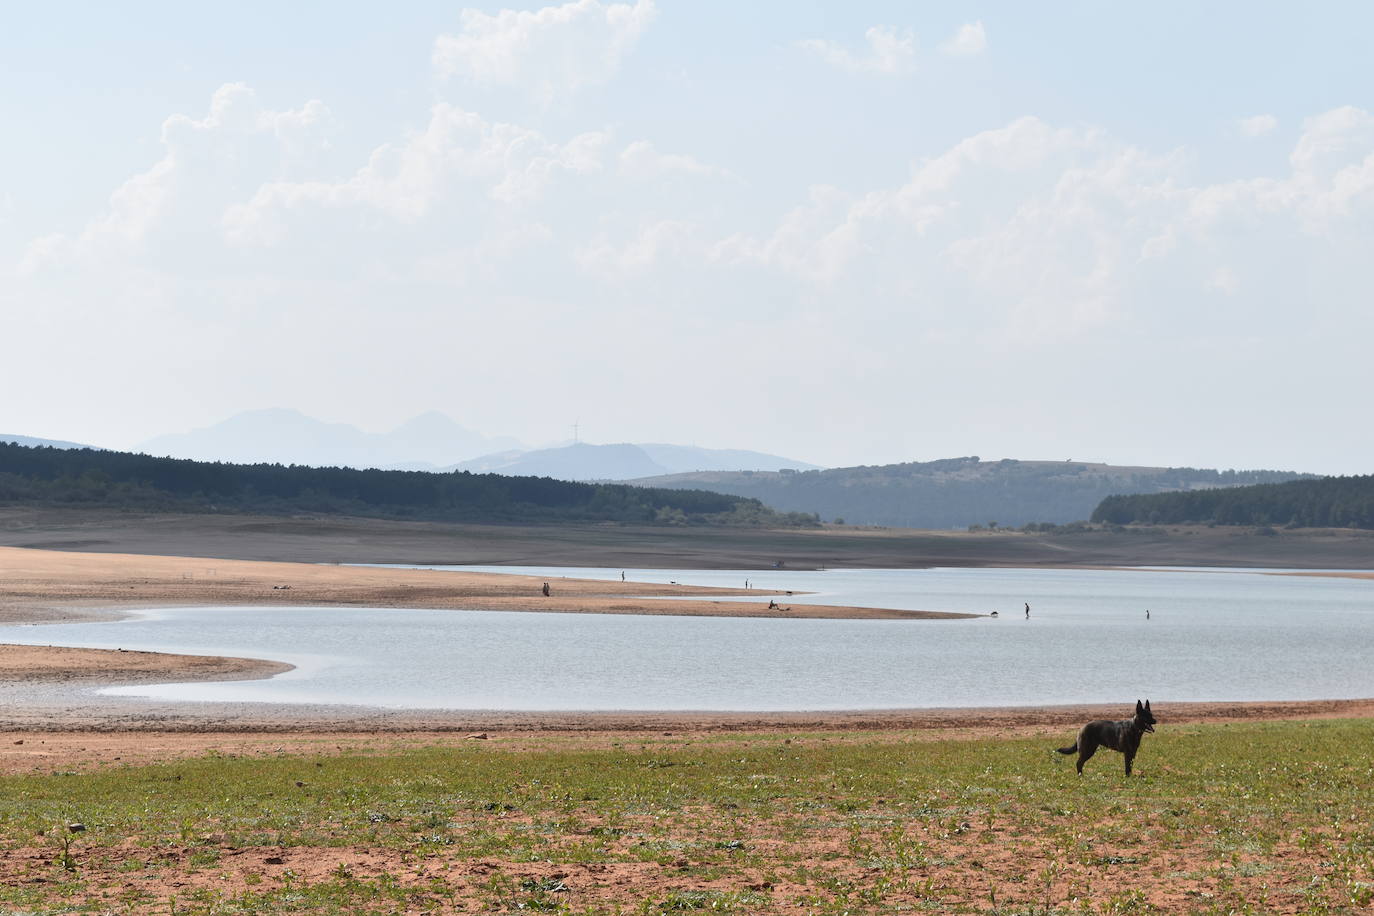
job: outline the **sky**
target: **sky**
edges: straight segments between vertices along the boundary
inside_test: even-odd
[[[15,4],[0,35],[0,432],[124,447],[263,407],[286,407],[379,432],[434,409],[477,431],[542,444],[563,440],[662,442],[766,451],[829,467],[966,456],[1374,473],[1374,256],[1374,5],[1363,3],[846,3],[582,0],[545,6],[322,2],[207,4],[132,2]]]

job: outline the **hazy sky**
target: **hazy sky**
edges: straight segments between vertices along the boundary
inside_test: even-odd
[[[380,432],[431,408],[485,433],[540,443],[567,438],[574,420],[588,442],[653,441],[766,450],[829,466],[967,455],[1363,473],[1374,471],[1374,62],[1374,3],[1021,3],[578,2],[511,9],[436,3],[178,3],[12,4],[0,29],[0,431],[121,446],[275,405]]]

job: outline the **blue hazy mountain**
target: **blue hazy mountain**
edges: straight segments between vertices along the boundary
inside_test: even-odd
[[[484,456],[455,465],[452,469],[520,476],[540,476],[566,480],[605,480],[622,481],[654,476],[704,471],[777,470],[782,468],[811,469],[814,465],[779,456],[745,450],[719,449],[663,444],[636,444],[628,443],[599,445],[584,443],[574,443],[557,447],[527,451],[514,450]]]
[[[387,433],[369,433],[345,423],[326,423],[292,409],[272,408],[239,413],[219,423],[182,433],[159,436],[137,445],[137,450],[153,455],[239,463],[265,463],[430,470],[495,450],[521,447],[521,443],[511,437],[488,437],[466,428],[438,411],[425,412]]]
[[[0,434],[0,442],[5,442],[32,447],[43,446],[67,449],[78,448],[100,448],[95,446],[61,440],[56,440],[41,438],[8,434]]]

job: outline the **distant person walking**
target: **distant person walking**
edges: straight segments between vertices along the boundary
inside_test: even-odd
[[[621,578],[622,582],[624,582],[626,578],[626,576],[625,571],[621,571]]]
[[[1146,609],[1145,614],[1147,620],[1151,619],[1150,618],[1150,613],[1149,609]]]
[[[1028,603],[1025,603],[1025,619],[1030,620],[1030,607]]]
[[[546,580],[542,587],[542,594],[546,597],[550,596],[550,588],[549,584]]]

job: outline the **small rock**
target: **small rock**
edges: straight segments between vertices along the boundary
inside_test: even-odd
[[[279,865],[284,864],[285,859],[281,856],[269,856],[264,860],[265,864],[274,865]]]
[[[68,830],[73,833],[84,832],[86,829],[85,825],[81,823],[71,823],[67,825]]]
[[[476,733],[470,734],[466,736],[467,739],[480,740],[488,740],[488,734],[483,732],[484,733]]]
[[[12,742],[16,745],[21,745],[25,744],[23,739],[19,739]]]

